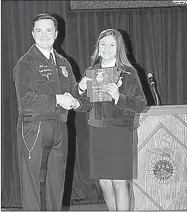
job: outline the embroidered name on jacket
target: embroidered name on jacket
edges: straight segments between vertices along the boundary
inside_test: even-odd
[[[39,65],[39,71],[41,75],[42,76],[46,78],[47,78],[48,81],[49,79],[52,74],[52,70],[47,66],[49,65]]]

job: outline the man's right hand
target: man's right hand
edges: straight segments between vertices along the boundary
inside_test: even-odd
[[[72,109],[72,104],[73,106],[74,101],[73,97],[71,95],[67,95],[67,93],[63,93],[65,94],[56,94],[56,104],[61,106],[63,108],[67,110],[68,110]]]

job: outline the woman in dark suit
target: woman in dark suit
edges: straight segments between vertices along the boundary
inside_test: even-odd
[[[98,38],[94,52],[91,58],[91,64],[88,70],[99,69],[107,70],[107,68],[116,67],[117,77],[116,81],[105,86],[104,88],[109,96],[113,99],[110,101],[93,102],[89,113],[90,137],[90,179],[99,179],[99,183],[103,192],[104,198],[107,206],[109,210],[130,210],[130,196],[128,186],[128,182],[133,179],[133,132],[133,128],[135,113],[141,112],[147,104],[145,96],[136,70],[130,63],[127,57],[125,44],[119,31],[115,29],[108,29],[101,32]],[[80,81],[78,88],[80,95],[86,95],[87,81],[91,79],[86,76]]]

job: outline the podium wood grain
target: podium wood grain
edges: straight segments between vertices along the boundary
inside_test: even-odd
[[[132,182],[133,184],[135,200],[135,206],[134,210],[187,210],[187,105],[172,105],[170,106],[154,106],[147,108],[140,114],[136,116],[135,126],[137,129],[138,138],[137,151],[135,151],[134,155],[138,160],[138,165],[137,178]]]

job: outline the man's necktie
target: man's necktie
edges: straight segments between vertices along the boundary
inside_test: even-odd
[[[53,64],[54,66],[55,64],[54,59],[52,53],[50,53],[49,62]]]

